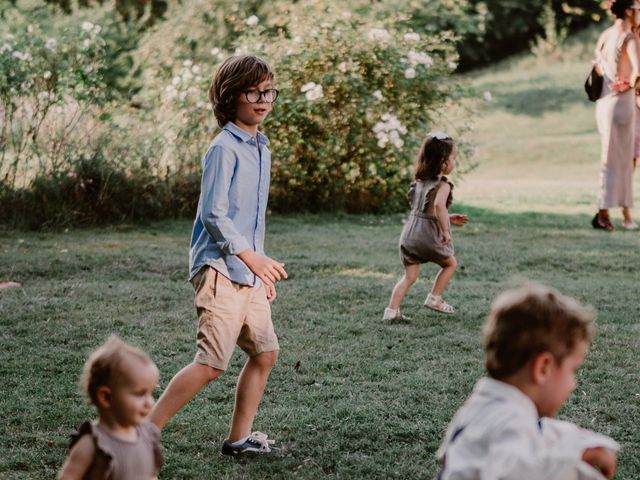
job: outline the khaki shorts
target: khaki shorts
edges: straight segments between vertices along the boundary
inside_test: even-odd
[[[280,350],[271,318],[271,308],[267,299],[264,285],[260,282],[253,287],[237,284],[209,266],[203,266],[192,280],[195,291],[195,305],[198,316],[197,347],[195,362],[221,370],[226,370],[236,344],[251,357],[261,353]]]

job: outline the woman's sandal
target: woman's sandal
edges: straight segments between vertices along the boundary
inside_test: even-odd
[[[614,227],[609,218],[607,217],[601,217],[597,212],[591,222],[594,229],[602,229],[608,231],[613,231]]]
[[[424,302],[424,306],[435,311],[446,314],[451,314],[455,312],[455,308],[444,301],[442,298],[433,296],[432,294],[429,294]]]

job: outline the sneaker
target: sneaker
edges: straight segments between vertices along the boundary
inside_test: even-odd
[[[399,309],[385,308],[385,310],[383,315],[383,319],[384,321],[395,320],[408,321],[411,319],[410,318],[402,314]]]
[[[622,227],[627,230],[637,230],[640,228],[637,223],[633,222],[635,221],[631,221],[629,222],[622,222]]]
[[[226,439],[224,440],[221,452],[224,455],[234,456],[247,453],[256,454],[270,453],[271,451],[270,445],[276,442],[273,440],[268,440],[266,434],[256,431],[251,434],[241,445],[234,445]]]

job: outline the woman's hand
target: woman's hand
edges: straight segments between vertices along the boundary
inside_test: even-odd
[[[462,214],[450,214],[450,221],[453,225],[462,226],[467,223],[469,219],[468,215]]]
[[[616,80],[616,81],[609,84],[609,88],[614,91],[618,93],[623,93],[631,89],[631,86],[628,80]]]

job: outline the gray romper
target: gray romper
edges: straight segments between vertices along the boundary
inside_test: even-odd
[[[435,180],[417,180],[412,183],[407,196],[411,207],[411,212],[401,234],[399,244],[401,261],[406,265],[441,261],[453,255],[454,253],[453,243],[443,244],[441,238],[442,231],[436,216],[434,202],[438,186],[443,182],[448,182],[453,190],[453,185],[446,177],[442,176]],[[450,193],[446,203],[447,210],[452,202],[452,194]]]
[[[157,475],[163,462],[163,458],[160,443],[160,432],[158,428],[149,422],[137,426],[138,440],[134,442],[127,442],[114,436],[96,422],[87,421],[82,424],[77,433],[73,435],[69,446],[70,450],[83,435],[91,435],[94,442],[96,453],[93,461],[82,479],[89,480],[149,480]]]

